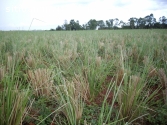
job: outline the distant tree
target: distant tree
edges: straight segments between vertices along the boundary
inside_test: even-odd
[[[71,30],[71,25],[70,24],[66,24],[66,26],[65,24],[66,30]]]
[[[112,28],[113,26],[114,19],[109,19],[110,25]]]
[[[167,20],[167,18],[164,16],[163,16],[159,18],[159,22],[162,24],[165,24]]]
[[[153,27],[154,28],[161,28],[161,26],[160,22],[156,22]]]
[[[143,29],[144,28],[146,23],[145,19],[140,17],[138,20],[138,24],[139,28]]]
[[[71,30],[76,30],[76,23],[74,19],[71,19],[70,22]]]
[[[82,28],[82,27],[79,23],[78,19],[75,24],[76,30],[81,30]]]
[[[114,20],[115,19],[108,19],[110,20],[106,20],[106,25],[108,29],[113,28]]]
[[[80,26],[78,19],[75,23],[75,21],[76,20],[72,19],[70,21],[70,25],[69,23],[71,30],[81,30],[82,28],[81,24]]]
[[[119,23],[119,27],[120,25],[121,27],[122,28],[127,25],[126,24],[126,23],[121,20]]]
[[[152,28],[156,22],[156,17],[155,19],[153,14],[150,14],[151,26]]]
[[[118,18],[106,20],[105,22],[102,20],[96,21],[95,19],[91,19],[85,24],[80,25],[78,20],[76,21],[73,19],[71,19],[69,23],[65,20],[63,25],[61,26],[59,25],[56,29],[57,30],[94,30],[98,27],[97,26],[101,29],[111,29],[111,28],[115,29],[120,28],[129,29],[140,28],[138,29],[151,28],[167,28],[167,18],[164,16],[163,16],[159,18],[159,22],[156,21],[156,19],[153,14],[151,14],[144,17],[145,18],[140,17],[140,18],[133,17],[129,18],[128,22],[123,22],[123,21],[118,19]],[[54,31],[55,29],[50,29],[50,31]]]
[[[96,20],[94,19],[93,19],[89,20],[89,22],[87,24],[87,29],[95,30],[98,24]]]
[[[83,30],[86,30],[86,24],[83,24],[82,27]]]
[[[133,16],[134,21],[135,25],[134,23],[136,29],[137,27],[138,29],[138,18],[134,17]]]
[[[63,26],[64,30],[71,30],[71,28],[70,24],[68,24],[67,20],[65,20]]]
[[[135,25],[134,20],[135,19],[131,18],[128,20],[130,21],[130,25],[131,29],[134,29]]]
[[[118,28],[119,24],[119,20],[120,19],[117,18],[113,19],[113,28],[116,29]]]
[[[56,29],[58,31],[60,31],[64,29],[62,27],[58,25]]]
[[[162,28],[167,28],[167,18],[164,16],[163,16],[159,18],[160,26]]]
[[[137,27],[138,27],[138,19],[134,17],[131,17],[129,20],[131,29],[133,29]]]
[[[50,31],[55,31],[55,29],[50,29]]]
[[[126,24],[124,24],[122,28],[125,29],[130,29],[130,24],[131,23],[127,22],[128,23],[124,22]]]
[[[151,19],[149,15],[144,18],[144,19],[146,23],[145,22],[145,27],[149,28],[151,24]]]
[[[109,29],[111,26],[110,22],[107,20],[106,19],[106,24]]]
[[[97,20],[97,24],[102,30],[105,26],[105,24],[103,20],[99,20],[98,22]]]
[[[144,19],[145,19],[145,23],[147,24],[145,24],[147,28],[152,28],[156,22],[156,19],[155,19],[153,14],[149,14],[151,15],[147,15]]]

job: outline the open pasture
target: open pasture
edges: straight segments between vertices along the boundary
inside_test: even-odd
[[[112,124],[117,125],[128,125],[132,124],[137,125],[160,124],[165,125],[167,122],[167,38],[167,30],[152,30],[127,30],[81,31],[32,31],[20,31],[0,32],[0,119],[0,125],[17,125],[21,124],[26,125],[108,125]]]

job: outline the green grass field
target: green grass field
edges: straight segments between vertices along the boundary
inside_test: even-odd
[[[0,125],[17,125],[21,124],[26,125],[112,125],[150,125],[165,125],[167,122],[167,39],[167,30],[148,30],[127,30],[81,31],[62,31],[58,32],[44,31],[35,32],[31,31],[16,31],[0,32],[0,118]]]

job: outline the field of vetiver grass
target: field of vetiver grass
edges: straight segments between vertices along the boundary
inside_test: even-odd
[[[163,125],[167,124],[167,30],[107,30],[105,31],[68,31],[56,32],[42,31],[38,32],[26,31],[20,31],[0,32],[0,118],[0,125],[17,125],[21,124],[26,125],[150,125]]]

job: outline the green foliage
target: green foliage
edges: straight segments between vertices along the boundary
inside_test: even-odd
[[[162,105],[164,106],[160,106],[154,110],[153,114],[150,114],[147,118],[147,119],[149,123],[149,124],[156,125],[165,125],[167,122],[167,105]]]
[[[88,24],[88,29],[94,30],[98,24],[98,22],[94,19],[90,19],[92,20],[88,20],[90,21],[86,24]]]
[[[21,81],[18,81],[9,76],[6,76],[3,80],[3,90],[0,91],[0,124],[3,125],[15,125],[22,124],[20,123],[24,120],[28,107],[27,109],[27,105],[29,100],[30,93],[29,95],[29,89],[21,87]]]
[[[47,116],[51,114],[52,111],[50,110],[52,110],[51,107],[48,107],[47,104],[49,102],[46,98],[42,97],[37,100],[35,100],[32,106],[33,108],[34,109],[38,111],[37,113],[39,114],[37,117],[38,121],[35,121],[36,125],[37,123],[38,125],[39,121],[43,121],[39,124],[42,125],[50,124],[52,120],[53,116],[51,117],[46,118]],[[44,119],[46,120],[43,120]]]
[[[101,108],[100,106],[95,105],[91,105],[89,106],[88,104],[85,108],[85,110],[83,112],[83,117],[81,121],[81,124],[84,124],[84,120],[88,121],[87,122],[92,124],[93,125],[97,124],[100,112]]]

